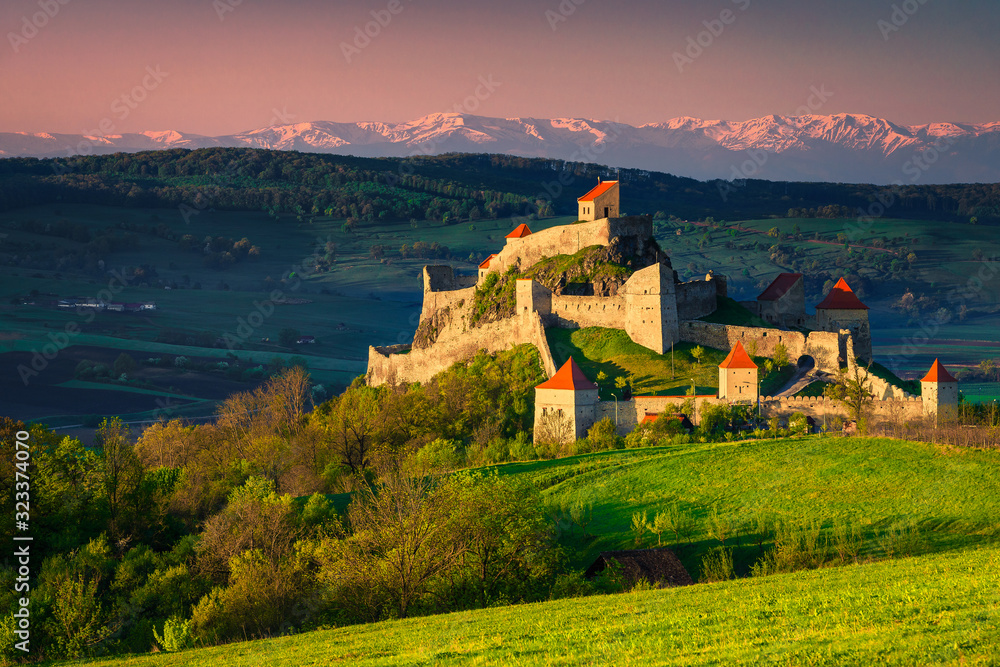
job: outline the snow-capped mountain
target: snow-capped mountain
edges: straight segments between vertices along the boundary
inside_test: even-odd
[[[171,148],[245,147],[378,157],[438,154],[449,152],[496,153],[600,163],[612,166],[646,169],[705,179],[762,179],[890,183],[1000,182],[1000,122],[980,124],[938,123],[910,127],[862,114],[811,115],[792,117],[774,115],[745,121],[706,120],[684,117],[639,126],[577,118],[495,118],[455,113],[437,113],[399,124],[376,122],[341,123],[322,121],[277,125],[226,136],[212,137],[168,131],[99,136],[38,133],[0,133],[0,157],[50,157],[95,153],[130,152]]]

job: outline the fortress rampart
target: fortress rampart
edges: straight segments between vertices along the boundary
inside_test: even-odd
[[[442,338],[429,348],[416,349],[409,345],[385,347],[369,347],[367,383],[373,385],[419,382],[427,382],[435,375],[458,361],[469,359],[481,350],[491,353],[503,351],[522,343],[531,343],[538,349],[544,369],[550,377],[557,371],[544,332],[544,328],[537,313],[529,313],[449,335]]]

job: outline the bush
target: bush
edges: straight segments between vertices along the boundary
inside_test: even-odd
[[[585,443],[586,451],[594,452],[615,449],[621,449],[624,445],[624,439],[617,436],[617,429],[614,421],[610,418],[605,418],[595,423],[589,430]]]
[[[726,581],[733,578],[734,574],[732,558],[732,550],[725,547],[716,547],[704,555],[702,562],[702,570],[700,582],[707,583]]]
[[[582,573],[578,571],[557,575],[551,589],[549,599],[554,600],[577,597],[583,597],[597,594],[599,591],[595,583],[585,578]]]
[[[450,471],[463,467],[466,462],[465,450],[460,441],[438,438],[420,448],[413,457],[417,463],[435,470]]]
[[[162,635],[153,629],[154,638],[163,650],[170,652],[175,652],[191,647],[193,643],[190,625],[190,620],[184,620],[177,616],[172,616],[165,621]]]

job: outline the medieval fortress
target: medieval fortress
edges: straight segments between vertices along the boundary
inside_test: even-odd
[[[835,376],[843,367],[851,374],[857,364],[872,360],[868,309],[842,279],[816,307],[815,315],[807,315],[802,274],[782,273],[755,301],[741,304],[777,328],[744,327],[700,321],[715,311],[719,297],[727,297],[726,277],[709,273],[703,280],[681,281],[654,239],[651,216],[619,216],[619,182],[606,180],[578,199],[578,222],[533,233],[524,223],[507,235],[505,247],[482,262],[477,276],[460,276],[450,266],[426,266],[423,270],[424,293],[420,322],[414,344],[369,348],[368,384],[424,382],[456,362],[471,358],[481,349],[493,354],[524,342],[537,347],[549,380],[536,388],[536,427],[553,412],[568,425],[564,438],[583,437],[591,425],[606,417],[614,418],[621,434],[664,412],[677,412],[679,403],[693,398],[696,413],[688,416],[696,423],[704,403],[758,403],[763,417],[787,417],[798,411],[820,422],[831,417],[843,419],[847,413],[839,402],[823,398],[758,395],[758,370],[747,351],[758,357],[773,357],[778,344],[783,345],[793,363]],[[599,401],[597,388],[571,358],[558,370],[544,332],[547,327],[577,328],[602,327],[623,330],[636,343],[663,355],[680,340],[731,352],[720,366],[719,393],[709,396],[633,396],[630,401]],[[517,278],[514,309],[489,322],[475,319],[475,293],[512,269],[519,273],[550,257],[573,254],[595,245],[628,256],[643,256],[647,265],[635,270],[622,285],[584,290],[587,294],[556,293],[533,278]],[[874,413],[900,419],[954,415],[958,400],[957,382],[937,361],[922,382],[922,397],[915,397],[871,374],[866,380],[875,396]]]

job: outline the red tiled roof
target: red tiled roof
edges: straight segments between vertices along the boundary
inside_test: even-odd
[[[841,278],[822,302],[815,307],[819,309],[856,310],[868,310],[869,308],[864,304],[860,300],[854,293],[843,278]]]
[[[922,379],[921,382],[933,382],[937,383],[954,382],[958,382],[936,358],[928,372]]]
[[[558,370],[554,376],[545,382],[537,386],[536,389],[561,389],[578,391],[579,390],[590,390],[599,388],[596,384],[588,380],[583,372],[572,358],[572,357]]]
[[[597,197],[603,194],[609,190],[614,186],[618,184],[618,181],[603,181],[596,186],[582,197],[578,198],[578,201],[592,201]]]
[[[479,269],[485,269],[489,268],[490,262],[497,254],[490,254],[483,262],[479,264]]]
[[[526,224],[522,223],[504,238],[523,238],[533,233],[531,231]]]
[[[656,421],[660,414],[646,414],[642,420],[641,420],[640,424],[652,423]]]
[[[800,280],[803,274],[799,273],[781,273],[775,279],[757,298],[758,301],[774,301],[778,299],[790,290],[794,284]]]
[[[758,367],[752,360],[739,340],[738,340],[729,354],[720,365],[719,368],[750,369],[757,369]]]

